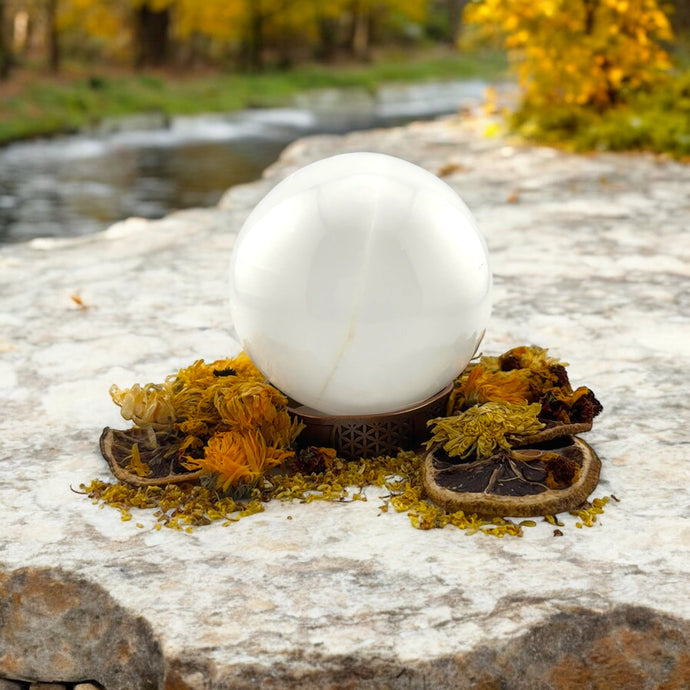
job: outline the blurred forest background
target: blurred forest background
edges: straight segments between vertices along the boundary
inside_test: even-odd
[[[420,46],[438,42],[455,45],[459,36],[462,13],[467,0],[77,0],[1,0],[0,7],[3,28],[0,61],[4,77],[14,63],[19,66],[37,66],[41,62],[55,72],[68,63],[93,61],[137,68],[166,65],[186,69],[204,65],[253,71],[271,67],[287,68],[304,61],[331,61],[345,57],[368,60],[377,46],[388,45]]]
[[[187,112],[230,110],[242,107],[280,104],[298,88],[354,84],[372,87],[385,80],[480,77],[492,79],[504,76],[508,60],[522,88],[522,101],[510,124],[528,137],[555,142],[570,140],[576,148],[653,148],[684,156],[690,154],[690,0],[0,0],[0,142],[41,134],[76,129],[101,117],[140,111]],[[658,118],[670,108],[679,116],[669,125]],[[603,112],[615,111],[613,120],[601,121]],[[637,120],[630,120],[631,107]]]
[[[306,88],[356,86],[374,90],[381,82],[492,76],[505,67],[505,55],[494,47],[483,51],[482,58],[459,53],[458,45],[465,0],[0,0],[0,143],[55,132],[73,131],[105,117],[155,111],[170,114],[231,111],[246,107],[284,105],[294,93]]]

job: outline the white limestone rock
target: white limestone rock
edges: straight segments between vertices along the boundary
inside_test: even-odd
[[[523,540],[470,536],[453,528],[424,532],[412,529],[405,515],[378,512],[378,489],[367,490],[368,503],[267,504],[265,512],[226,528],[216,524],[187,533],[153,529],[155,519],[144,511],[129,523],[69,489],[96,477],[110,477],[96,445],[103,426],[125,427],[108,395],[109,386],[156,381],[199,358],[216,359],[237,353],[226,301],[228,261],[234,237],[256,200],[249,191],[226,196],[223,208],[187,211],[156,221],[129,220],[93,237],[0,247],[0,514],[4,531],[0,548],[0,678],[58,682],[94,681],[111,690],[138,688],[351,687],[511,687],[595,687],[612,676],[620,687],[683,687],[690,676],[690,527],[687,450],[690,403],[685,382],[690,365],[690,167],[646,155],[576,156],[481,136],[485,122],[449,120],[391,130],[306,140],[293,145],[257,186],[263,191],[298,166],[337,152],[373,149],[401,157],[445,175],[473,211],[489,245],[494,273],[494,310],[482,350],[495,354],[515,345],[536,343],[570,363],[571,380],[592,387],[606,409],[587,438],[604,461],[598,496],[617,495],[593,529],[576,529],[573,516],[563,516],[562,538],[546,522],[526,530]]]

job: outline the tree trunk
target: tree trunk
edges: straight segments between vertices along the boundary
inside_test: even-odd
[[[47,40],[48,56],[48,62],[50,70],[55,74],[60,70],[61,54],[58,28],[57,27],[57,18],[58,0],[48,0],[46,7]]]
[[[263,67],[264,35],[264,18],[260,4],[258,2],[253,5],[250,26],[250,35],[249,40],[250,44],[249,57],[249,66],[251,70],[261,71]]]
[[[316,57],[321,60],[332,61],[336,54],[338,34],[338,23],[337,19],[325,17],[320,17],[317,21],[319,39]]]
[[[264,65],[263,61],[264,45],[264,31],[265,17],[260,0],[246,0],[247,22],[245,32],[242,42],[242,62],[246,70],[252,72],[257,72],[262,70]]]
[[[136,40],[137,46],[135,54],[135,66],[139,68],[149,66],[159,66],[165,64],[168,58],[169,46],[170,11],[168,8],[161,10],[153,10],[148,5],[144,5],[136,11]]]
[[[588,36],[593,34],[595,23],[595,15],[599,4],[599,0],[584,0],[585,18],[584,33]]]
[[[350,6],[350,31],[348,41],[348,48],[350,53],[354,56],[361,59],[367,59],[369,55],[370,33],[371,24],[369,11],[357,0],[353,0]]]
[[[451,46],[456,46],[460,37],[464,9],[469,4],[469,0],[446,0],[446,5],[448,25],[448,41]]]
[[[5,19],[6,17],[4,0],[0,0],[0,80],[4,80],[8,78],[12,59]]]

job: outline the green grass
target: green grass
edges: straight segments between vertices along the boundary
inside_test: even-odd
[[[103,119],[141,113],[157,112],[168,115],[234,111],[246,107],[266,107],[286,105],[295,94],[308,89],[335,87],[359,87],[373,91],[383,83],[472,78],[494,79],[505,75],[507,63],[504,56],[497,52],[458,53],[447,51],[412,56],[390,54],[369,64],[325,65],[305,65],[284,71],[269,71],[258,74],[227,73],[171,76],[151,74],[104,75],[95,68],[91,74],[52,80],[45,78],[28,78],[21,88],[14,88],[9,96],[2,95],[9,86],[0,86],[0,144],[19,139],[72,131],[97,124]]]

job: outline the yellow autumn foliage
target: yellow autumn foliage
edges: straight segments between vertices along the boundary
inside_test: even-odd
[[[501,35],[518,75],[524,96],[524,103],[533,108],[547,108],[554,105],[587,106],[605,109],[625,100],[627,94],[656,83],[670,66],[669,57],[661,44],[672,39],[670,24],[657,0],[475,0],[465,9],[465,21],[483,27],[487,33]]]

